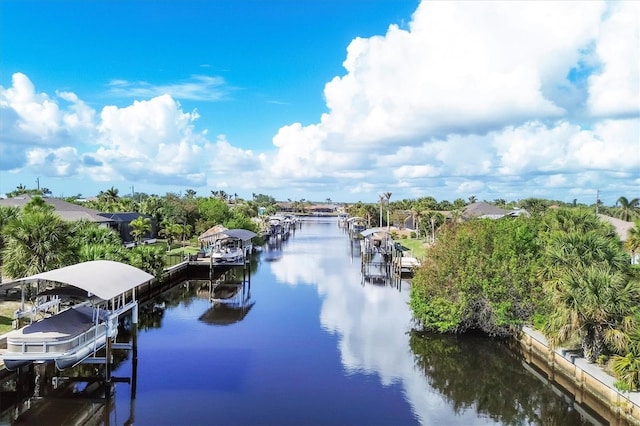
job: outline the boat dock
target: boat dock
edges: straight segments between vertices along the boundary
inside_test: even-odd
[[[14,370],[32,363],[53,362],[59,370],[82,363],[100,363],[105,365],[105,381],[111,381],[110,369],[111,349],[115,346],[124,349],[133,349],[134,344],[115,344],[119,320],[122,315],[130,313],[134,337],[138,320],[138,307],[135,288],[152,280],[153,276],[132,266],[117,262],[101,260],[81,263],[27,277],[1,285],[2,289],[21,287],[23,305],[16,313],[16,328],[3,336],[3,349],[0,357],[7,369]],[[28,310],[24,309],[25,292],[34,289],[37,296],[32,308]],[[97,356],[102,349],[106,351],[104,356]]]
[[[383,284],[394,279],[399,279],[412,276],[416,268],[421,264],[416,258],[406,255],[405,250],[399,243],[394,242],[387,228],[380,227],[363,230],[358,233],[360,246],[361,267],[363,282],[367,282]]]

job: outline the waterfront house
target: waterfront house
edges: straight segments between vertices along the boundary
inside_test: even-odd
[[[635,226],[635,222],[629,222],[616,218],[601,214],[596,215],[603,221],[611,224],[614,228],[616,233],[620,239],[623,244],[627,241],[630,232]],[[632,253],[631,264],[640,264],[640,254],[636,253]]]
[[[45,203],[53,207],[56,214],[66,221],[71,221],[84,220],[90,222],[96,223],[100,226],[105,227],[114,227],[115,223],[112,219],[100,215],[99,211],[84,207],[58,198],[42,197]],[[22,196],[4,199],[0,199],[0,206],[23,208],[33,197],[29,195],[20,195]]]
[[[111,227],[118,232],[123,242],[129,242],[134,240],[130,232],[134,229],[131,226],[131,222],[139,217],[144,217],[150,219],[151,223],[151,230],[145,234],[142,238],[143,241],[149,241],[157,238],[158,226],[156,220],[150,216],[135,212],[120,212],[116,213],[99,213],[100,216],[110,219],[112,223]]]

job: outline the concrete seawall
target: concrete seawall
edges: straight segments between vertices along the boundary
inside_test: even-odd
[[[640,392],[621,392],[614,387],[615,378],[608,374],[599,365],[588,363],[585,359],[566,349],[558,348],[551,350],[547,341],[543,334],[528,327],[524,327],[520,343],[526,362],[537,367],[548,375],[549,379],[573,394],[576,402],[592,407],[612,425],[640,424]]]

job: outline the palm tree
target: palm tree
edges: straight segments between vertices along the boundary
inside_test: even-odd
[[[543,229],[548,235],[554,232],[567,233],[576,232],[581,233],[585,233],[592,230],[599,230],[604,233],[606,232],[611,236],[615,232],[607,232],[605,225],[592,211],[587,209],[565,208],[561,208],[550,211],[544,215],[543,222]]]
[[[167,251],[171,250],[171,247],[175,239],[180,238],[183,232],[182,225],[174,223],[167,223],[162,230],[160,230],[159,234],[167,239]]]
[[[155,219],[159,224],[162,220],[163,204],[162,199],[156,196],[151,196],[144,199],[140,204],[140,213],[150,216]]]
[[[444,221],[444,216],[442,213],[435,211],[428,211],[423,213],[425,218],[429,220],[430,225],[431,237],[431,243],[435,243],[435,234],[436,230]]]
[[[627,334],[627,344],[625,356],[619,355],[613,355],[611,365],[614,373],[627,390],[632,391],[637,390],[640,385],[640,328],[637,327]]]
[[[603,352],[607,343],[620,347],[623,346],[619,328],[622,322],[627,321],[640,301],[640,283],[629,279],[628,275],[606,264],[596,264],[587,266],[576,266],[564,269],[558,276],[554,290],[549,293],[551,305],[555,308],[549,317],[548,322],[544,330],[553,345],[565,343],[576,335],[581,340],[584,357],[590,362],[595,362]]]
[[[392,193],[390,192],[384,192],[383,195],[385,198],[387,205],[387,226],[388,230],[390,226],[389,215],[390,217],[390,211],[389,213],[390,207],[390,200]]]
[[[575,211],[549,216],[547,234],[545,238],[545,249],[538,274],[543,283],[546,302],[552,310],[544,332],[552,345],[561,344],[576,336],[581,340],[584,356],[591,362],[595,361],[602,352],[606,343],[619,349],[623,347],[624,335],[630,324],[634,324],[633,313],[640,300],[640,282],[631,279],[629,257],[621,248],[617,239],[600,226],[592,222],[593,212],[589,217]]]
[[[71,234],[68,223],[63,221],[57,214],[46,210],[36,210],[29,212],[23,212],[16,218],[8,223],[3,230],[6,244],[2,252],[3,262],[3,273],[12,278],[19,278],[66,266],[75,262],[72,243],[70,238]]]
[[[98,225],[92,222],[84,221],[78,221],[74,226],[73,233],[74,239],[78,241],[79,244],[84,245],[93,245],[104,244],[120,246],[122,245],[120,237],[118,233],[112,229],[98,226]]]
[[[181,224],[180,227],[180,234],[182,246],[184,243],[185,239],[190,237],[192,232],[192,228],[191,225],[187,224]]]
[[[140,216],[130,222],[130,225],[132,229],[130,232],[131,236],[133,236],[136,242],[140,243],[143,236],[150,231],[151,231],[152,227],[151,221],[148,217]]]
[[[413,224],[414,228],[415,229],[417,234],[417,238],[419,239],[421,234],[420,231],[420,223],[423,217],[423,213],[418,210],[414,207],[411,211]]]
[[[95,244],[85,244],[79,247],[78,253],[79,261],[83,262],[95,260],[110,260],[120,262],[126,261],[127,257],[126,249],[123,248],[121,244],[116,245],[104,243],[99,243]]]
[[[626,197],[622,196],[616,202],[620,205],[618,213],[618,217],[622,220],[626,221],[630,221],[633,217],[637,217],[640,213],[640,198],[635,198],[629,201]]]
[[[449,220],[448,222],[452,225],[450,226],[454,226],[457,224],[462,220],[462,216],[463,212],[461,209],[454,209],[449,212]]]
[[[20,210],[18,207],[14,207],[0,206],[0,283],[2,280],[2,266],[3,260],[2,252],[5,245],[5,236],[4,229],[10,221],[15,220],[19,216]]]
[[[212,196],[221,200],[225,202],[228,200],[229,196],[224,190],[218,190],[214,191],[212,190],[211,192]]]
[[[106,190],[107,191],[102,191],[98,194],[98,198],[103,201],[110,203],[117,202],[119,199],[119,190],[112,186],[112,187]]]
[[[600,234],[595,229],[587,232],[555,233],[546,240],[545,261],[540,271],[542,278],[548,280],[560,271],[577,266],[587,266],[599,263],[605,263],[621,270],[627,269],[629,262],[628,255],[621,250],[618,242],[613,238]]]
[[[28,213],[36,211],[47,211],[54,212],[55,210],[55,206],[47,204],[43,197],[39,196],[34,196],[24,207],[24,213]]]
[[[164,253],[162,248],[157,246],[150,246],[144,245],[135,247],[128,251],[128,263],[133,266],[143,270],[159,278],[162,274],[164,270]]]

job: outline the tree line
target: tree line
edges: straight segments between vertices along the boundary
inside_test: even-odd
[[[14,196],[29,194],[33,198],[22,208],[0,206],[0,266],[3,277],[15,279],[86,261],[103,259],[127,263],[160,277],[164,269],[164,249],[156,246],[139,245],[127,250],[117,232],[86,221],[64,221],[40,195],[42,191],[17,187]],[[168,249],[177,240],[184,241],[202,233],[214,225],[222,225],[230,229],[241,228],[257,232],[259,226],[252,218],[258,215],[258,208],[263,207],[268,214],[276,211],[275,198],[262,194],[254,194],[253,200],[245,201],[234,197],[232,201],[223,191],[213,191],[209,197],[197,197],[195,191],[187,190],[184,195],[168,193],[164,196],[137,194],[121,197],[118,190],[112,187],[100,193],[96,200],[80,202],[75,196],[66,200],[103,212],[138,212],[147,216],[141,216],[131,222],[131,237],[139,242],[151,228],[151,218],[159,224],[159,236],[166,239]]]
[[[581,349],[587,361],[608,364],[620,380],[616,384],[623,389],[637,389],[640,385],[640,269],[632,263],[632,257],[640,252],[640,222],[636,222],[624,244],[612,225],[600,218],[592,208],[566,206],[545,209],[528,217],[506,217],[498,220],[480,219],[463,222],[451,221],[440,229],[434,244],[427,249],[426,259],[412,281],[410,303],[416,323],[424,330],[446,333],[463,333],[469,330],[479,330],[490,336],[513,337],[518,335],[523,325],[530,324],[545,334],[552,346],[564,345]],[[630,218],[638,217],[637,201],[630,211]]]

